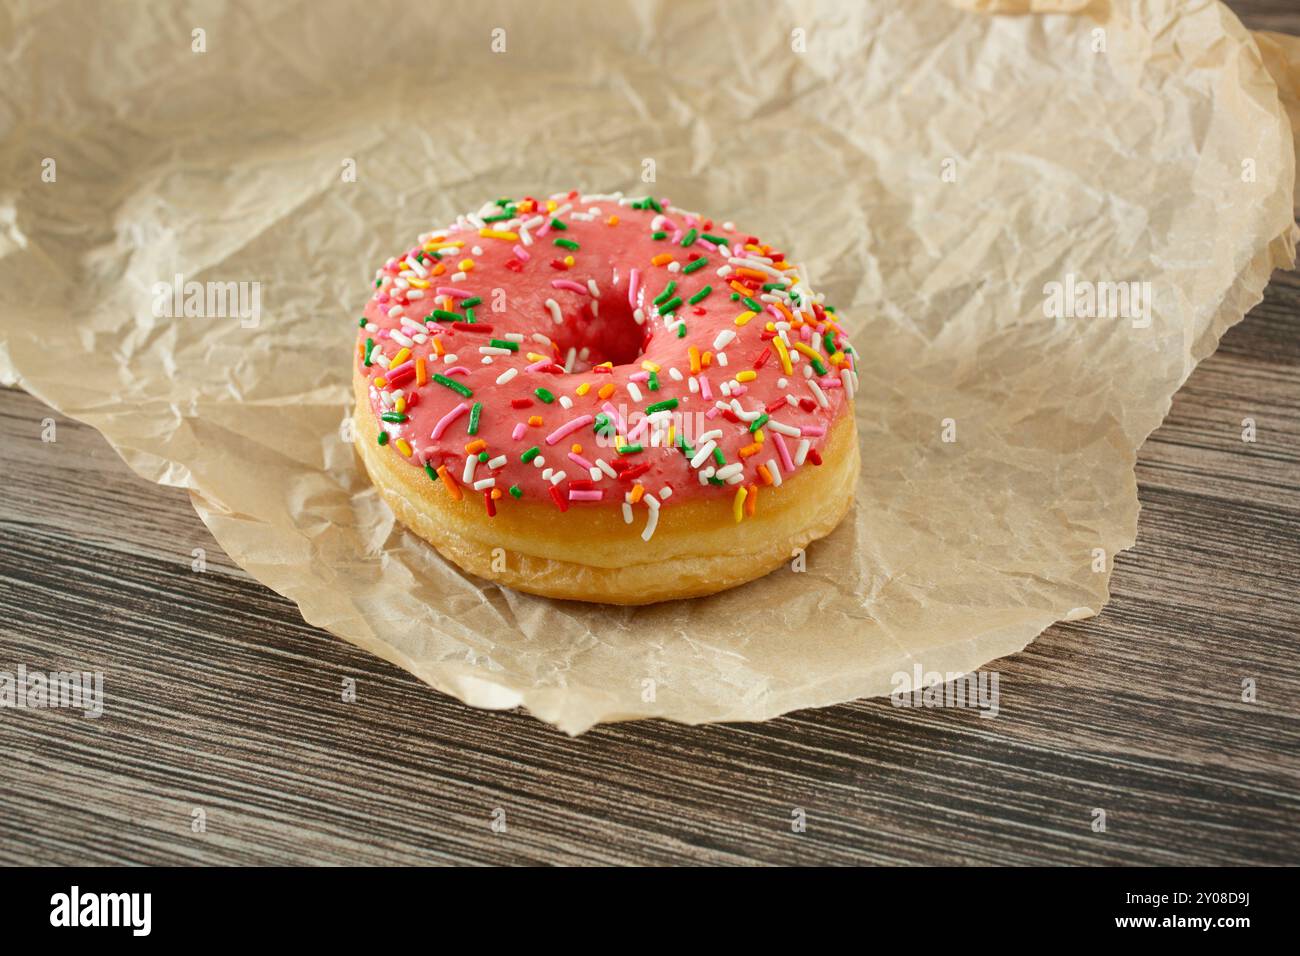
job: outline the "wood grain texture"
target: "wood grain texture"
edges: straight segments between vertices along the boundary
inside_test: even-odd
[[[185,494],[137,480],[93,430],[58,416],[22,392],[0,391],[0,669],[97,669],[106,672],[107,712],[97,721],[66,711],[0,711],[0,863],[614,863],[1006,863],[1219,864],[1300,863],[1300,574],[1300,272],[1277,275],[1265,299],[1191,378],[1138,458],[1141,513],[1137,547],[1117,559],[1112,601],[1098,619],[1053,627],[1021,655],[1001,661],[1001,715],[989,721],[970,711],[896,709],[885,699],[805,712],[763,724],[687,728],[657,721],[601,727],[574,741],[522,714],[475,711],[428,689],[413,677],[303,622],[293,605],[234,568],[193,513]],[[1246,4],[1248,26],[1300,32],[1300,14],[1291,3]],[[339,699],[344,677],[358,680],[358,702]],[[1241,702],[1242,679],[1257,680],[1258,702]],[[1107,810],[1107,832],[1091,831],[1093,808]],[[1240,440],[1246,417],[1257,420],[1258,442]],[[40,440],[46,417],[57,420],[57,442]],[[207,813],[207,832],[190,831],[195,808]],[[191,570],[194,548],[206,549],[207,571]],[[790,829],[796,807],[807,813],[806,833]],[[506,811],[506,833],[490,827],[497,809]]]

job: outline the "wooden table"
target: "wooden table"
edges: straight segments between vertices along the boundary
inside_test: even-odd
[[[106,671],[107,712],[97,721],[66,710],[0,710],[0,863],[987,863],[1244,864],[1300,862],[1300,574],[1300,272],[1276,275],[1265,299],[1191,378],[1139,458],[1141,516],[1137,547],[1117,559],[1112,601],[1099,618],[1051,628],[1023,654],[999,662],[1002,713],[991,721],[971,711],[897,709],[881,699],[793,715],[764,724],[689,728],[656,721],[602,727],[573,740],[520,713],[479,712],[431,691],[406,673],[302,622],[294,606],[231,565],[180,493],[132,476],[99,435],[18,391],[0,391],[0,670],[90,667]],[[1248,25],[1300,33],[1300,12],[1258,3]],[[357,679],[358,701],[339,699],[344,677]],[[1242,442],[1242,419],[1257,421],[1258,441]],[[56,420],[57,442],[41,441],[45,418]],[[207,571],[192,570],[195,548],[206,550]],[[1242,702],[1246,679],[1256,682],[1256,702]],[[1105,832],[1093,830],[1096,809],[1106,811]]]

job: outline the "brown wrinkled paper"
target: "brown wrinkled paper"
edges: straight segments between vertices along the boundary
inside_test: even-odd
[[[700,8],[677,3],[405,5],[31,3],[1,11],[0,290],[5,378],[101,431],[141,476],[190,490],[197,511],[236,563],[299,605],[304,617],[476,707],[522,707],[572,734],[604,721],[658,716],[686,722],[759,719],[893,690],[896,671],[969,671],[1022,648],[1051,623],[1094,615],[1106,603],[1108,575],[1093,568],[1135,542],[1135,450],[1164,417],[1175,389],[1260,296],[1272,269],[1292,263],[1297,40],[1251,36],[1224,7],[1151,3],[1051,4],[797,4]],[[552,602],[466,577],[392,520],[339,432],[349,404],[350,348],[374,268],[419,233],[497,196],[570,189],[656,194],[738,223],[790,251],[846,318],[861,353],[859,412],[863,472],[855,511],[829,539],[809,549],[806,573],[783,572],[711,598],[632,609]],[[260,282],[260,324],[246,329],[237,318],[155,317],[152,288],[180,273],[189,282]],[[1150,282],[1150,326],[1125,319],[1044,317],[1044,286],[1065,279]]]

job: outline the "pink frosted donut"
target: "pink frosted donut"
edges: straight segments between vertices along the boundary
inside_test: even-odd
[[[497,200],[418,241],[379,269],[360,326],[354,366],[356,441],[369,475],[400,520],[465,570],[521,590],[556,597],[631,605],[710,593],[760,577],[836,526],[851,504],[859,463],[853,415],[856,356],[836,317],[783,254],[755,237],[658,199],[573,193],[543,199]]]

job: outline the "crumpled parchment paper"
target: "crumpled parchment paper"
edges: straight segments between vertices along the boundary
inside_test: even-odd
[[[362,5],[13,3],[0,12],[0,314],[4,378],[101,431],[137,473],[190,491],[199,514],[236,563],[299,605],[304,617],[477,707],[519,706],[572,734],[603,721],[656,716],[687,722],[758,719],[897,689],[895,673],[969,671],[1022,648],[1052,622],[1095,615],[1105,603],[1112,558],[1136,536],[1135,450],[1164,417],[1175,389],[1260,296],[1272,269],[1292,263],[1297,41],[1250,34],[1219,4],[918,3],[695,6],[667,3],[413,5],[376,1]],[[552,602],[468,578],[395,523],[361,472],[345,434],[352,336],[374,267],[421,232],[493,197],[572,188],[658,195],[736,222],[787,249],[840,310],[861,352],[859,414],[864,467],[855,511],[834,535],[809,550],[806,565],[711,598],[632,609]],[[258,319],[157,315],[155,284],[183,281],[260,283]],[[1068,281],[1150,283],[1148,317],[1047,317],[1048,289]]]

